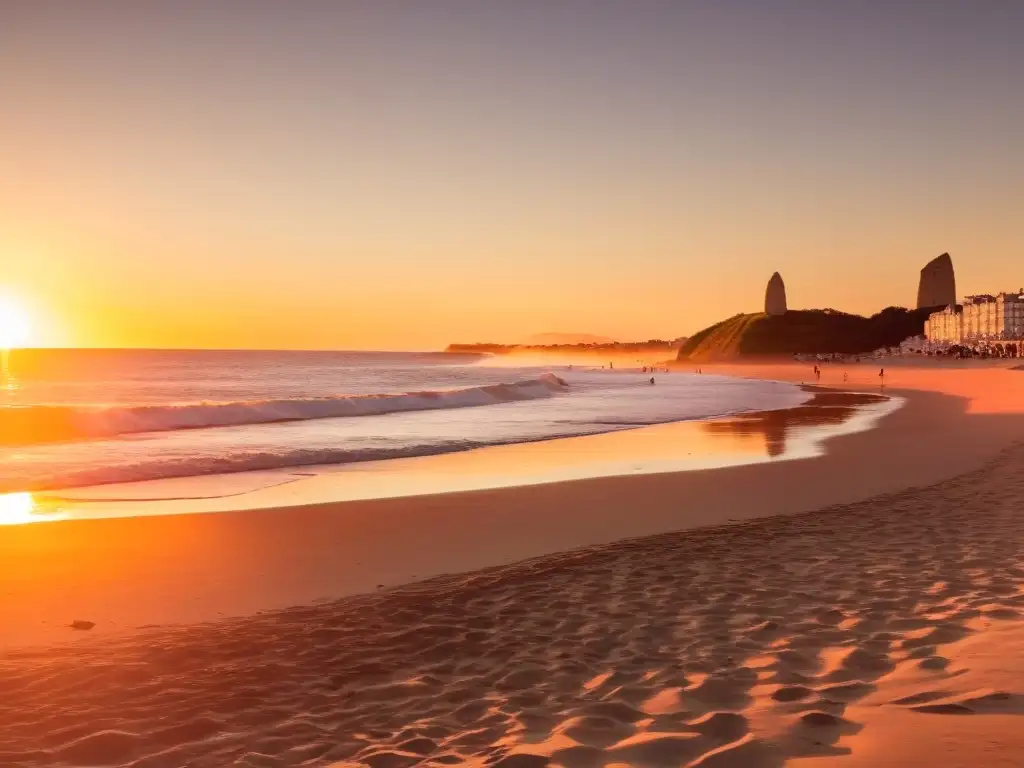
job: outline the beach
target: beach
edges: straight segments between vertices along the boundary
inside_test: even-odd
[[[325,765],[343,760],[383,767],[425,764],[728,766],[823,765],[1014,765],[1015,725],[1024,709],[1024,623],[1024,522],[1018,508],[1024,485],[1024,391],[1022,373],[991,366],[900,366],[887,363],[886,393],[906,400],[874,428],[829,439],[823,456],[697,471],[604,477],[463,492],[206,514],[71,521],[0,528],[0,594],[5,595],[0,670],[8,695],[0,704],[0,756],[12,765]],[[823,385],[878,392],[877,366],[824,366]],[[808,365],[706,366],[704,371],[809,383]],[[505,447],[510,463],[558,442]],[[573,440],[634,440],[641,430]],[[75,619],[95,622],[95,629],[78,633],[65,625]],[[663,425],[655,435],[671,442],[673,425]],[[466,461],[458,454],[432,460]]]
[[[0,768],[1024,768],[1024,281],[1021,277],[1024,108],[1024,2],[327,2],[51,2],[3,2],[0,23],[3,173],[0,177]]]

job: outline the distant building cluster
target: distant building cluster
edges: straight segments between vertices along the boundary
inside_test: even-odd
[[[946,252],[930,261],[920,270],[917,298],[917,310],[932,310],[924,324],[923,336],[913,336],[902,341],[899,346],[877,350],[873,355],[877,357],[889,354],[992,354],[1004,356],[1024,356],[1024,291],[965,296],[962,304],[957,302],[955,273],[952,259]],[[784,315],[787,311],[786,289],[781,275],[776,271],[766,286],[764,312],[768,315]],[[828,356],[816,355],[807,359],[825,360]]]
[[[963,304],[951,304],[940,311],[931,314],[925,324],[925,337],[932,343],[957,344],[988,341],[1017,340],[1024,339],[1024,291],[1014,293],[1000,293],[996,295],[981,294],[965,297]]]
[[[937,349],[954,345],[985,346],[995,342],[1024,340],[1024,291],[966,296],[962,304],[956,302],[954,269],[950,256],[945,253],[927,264],[921,271],[918,295],[918,308],[936,307],[937,311],[931,313],[924,325],[925,348]]]

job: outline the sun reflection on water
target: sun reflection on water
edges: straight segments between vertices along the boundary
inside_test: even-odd
[[[0,351],[0,390],[4,390],[10,392],[16,392],[19,388],[19,383],[11,367],[10,359],[11,355],[11,350],[3,347]]]
[[[38,505],[32,493],[27,492],[0,494],[0,525],[17,525],[55,520],[63,518],[63,514],[56,510],[47,510]]]

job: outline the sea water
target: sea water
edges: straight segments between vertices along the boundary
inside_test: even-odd
[[[0,394],[0,493],[305,466],[339,464],[453,452],[485,446],[600,433],[662,423],[789,408],[804,402],[809,396],[792,384],[677,372],[656,374],[653,387],[648,373],[573,365],[496,365],[485,356],[426,353],[97,350],[14,351]]]

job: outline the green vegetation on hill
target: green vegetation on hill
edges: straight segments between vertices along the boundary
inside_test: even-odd
[[[908,310],[900,307],[890,307],[868,318],[827,309],[821,310],[791,310],[782,315],[740,314],[715,324],[689,337],[679,350],[678,360],[703,361],[721,360],[755,356],[805,354],[862,354],[884,347],[896,346],[907,338],[922,334],[925,321],[933,309]]]
[[[767,316],[762,314],[738,314],[702,330],[690,336],[680,349],[677,359],[704,360],[735,358],[740,354],[739,346],[745,331],[750,325]]]

